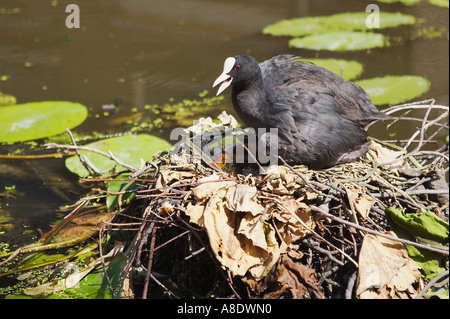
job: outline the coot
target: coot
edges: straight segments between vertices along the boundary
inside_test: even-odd
[[[228,86],[232,84],[232,103],[240,119],[248,126],[255,128],[277,128],[279,152],[283,159],[290,164],[303,164],[312,169],[318,169],[331,167],[337,164],[355,161],[367,152],[369,145],[366,129],[369,124],[377,120],[390,118],[376,109],[364,89],[328,70],[309,63],[294,60],[293,55],[279,55],[259,64],[250,56],[238,55],[226,59],[222,73],[214,82],[213,87],[221,83],[217,95],[223,92]]]

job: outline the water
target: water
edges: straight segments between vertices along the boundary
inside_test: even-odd
[[[0,14],[0,75],[8,75],[8,79],[0,82],[0,91],[15,96],[19,103],[44,100],[65,100],[79,102],[87,106],[92,116],[75,131],[88,133],[93,131],[120,132],[123,128],[114,124],[110,117],[94,118],[93,114],[103,114],[102,105],[114,103],[119,105],[119,115],[130,115],[132,107],[142,110],[145,104],[163,104],[171,100],[194,99],[200,91],[208,89],[211,95],[216,91],[211,86],[216,77],[221,74],[224,58],[238,54],[250,54],[260,61],[282,53],[289,53],[307,57],[331,57],[357,60],[365,65],[361,78],[369,78],[377,76],[414,74],[424,76],[432,82],[432,88],[419,99],[434,98],[438,104],[449,105],[448,21],[450,11],[424,3],[409,7],[379,3],[380,10],[399,11],[427,20],[423,24],[401,28],[395,32],[402,35],[432,26],[442,27],[445,31],[442,37],[431,39],[420,38],[397,46],[365,52],[347,53],[318,52],[287,48],[287,38],[276,38],[260,34],[263,27],[282,19],[305,16],[325,15],[349,11],[364,11],[368,1],[330,0],[235,1],[177,0],[154,1],[150,0],[77,1],[81,14],[81,29],[66,29],[66,6],[73,1],[47,0],[2,0],[0,8],[18,13]],[[38,237],[37,229],[48,230],[50,222],[56,220],[59,206],[73,203],[87,191],[77,183],[77,177],[67,172],[62,160],[43,159],[39,160],[0,160],[0,191],[6,186],[15,185],[17,191],[11,196],[1,198],[0,209],[9,212],[16,227],[5,235],[13,243],[19,238]],[[224,109],[233,114],[227,90],[224,104],[210,115],[217,116]],[[371,135],[383,138],[384,131],[375,127],[370,131]],[[398,136],[410,136],[406,128],[397,126]],[[6,154],[12,148],[0,145],[0,154]],[[170,128],[155,133],[166,137]]]

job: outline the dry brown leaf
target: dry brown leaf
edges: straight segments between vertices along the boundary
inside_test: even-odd
[[[201,227],[204,227],[204,221],[203,216],[205,207],[206,206],[201,204],[193,205],[190,203],[188,203],[185,213],[190,219],[190,222],[195,224]]]
[[[267,252],[260,248],[253,245],[251,240],[242,235],[236,235],[235,231],[239,226],[236,218],[236,214],[226,208],[225,203],[217,196],[213,196],[209,201],[205,208],[205,212],[203,217],[211,248],[221,265],[229,269],[233,276],[243,276],[250,268],[263,263],[263,261],[267,256]]]
[[[210,198],[204,210],[204,224],[208,235],[211,248],[222,266],[228,268],[233,275],[243,276],[250,268],[263,263],[264,259],[268,256],[267,252],[259,247],[253,245],[252,241],[243,235],[236,235],[235,230],[238,229],[240,220],[236,219],[237,215],[229,210],[222,199],[226,191],[223,189]]]
[[[368,216],[373,204],[377,201],[364,192],[364,189],[360,186],[354,183],[348,183],[345,187],[348,199],[353,205],[355,209],[360,215],[365,220]]]
[[[311,233],[310,229],[314,229],[315,223],[311,213],[311,209],[306,204],[295,199],[291,197],[282,197],[281,202],[285,208],[289,210],[289,212],[284,210],[278,210],[280,211],[273,216],[282,223],[277,224],[281,236],[283,240],[288,246],[292,243],[302,238]],[[291,214],[296,214],[296,216],[309,228],[307,228],[296,218]]]
[[[300,185],[296,183],[298,176],[291,171],[288,167],[284,166],[272,165],[267,169],[266,174],[267,184],[262,188],[272,193],[280,195],[285,195],[290,194],[296,189],[300,187]]]
[[[247,283],[252,290],[262,298],[275,299],[285,297],[289,297],[297,299],[309,298],[313,297],[318,298],[323,298],[323,290],[318,283],[316,279],[314,270],[300,263],[293,262],[288,256],[283,255],[265,278],[258,282],[248,276],[242,280]]]
[[[252,213],[247,213],[241,220],[238,233],[243,235],[252,242],[254,246],[262,248],[263,250],[267,252],[267,256],[261,265],[256,265],[249,270],[253,277],[258,280],[266,275],[277,261],[280,255],[280,249],[277,242],[274,228],[270,224],[260,221],[259,222],[259,217],[254,217]]]
[[[270,251],[269,245],[276,245],[276,240],[273,240],[273,242],[268,243],[266,239],[265,229],[271,226],[263,222],[253,216],[252,213],[248,213],[243,216],[240,222],[239,228],[237,229],[237,233],[243,235],[252,241],[253,245],[257,246],[267,251]]]
[[[373,155],[375,155],[375,158],[378,163],[386,163],[392,161],[401,156],[405,154],[404,153],[403,151],[394,151],[384,147],[378,143],[377,143],[373,141],[372,142],[369,148]],[[392,168],[395,167],[399,167],[403,166],[408,162],[402,161],[397,162],[399,163],[395,163],[391,165],[386,166]]]
[[[290,192],[285,186],[282,180],[280,179],[270,179],[263,188],[262,190],[273,194],[282,195],[286,195],[290,194]]]
[[[185,179],[192,178],[196,176],[193,172],[189,171],[185,171],[168,169],[165,169],[161,171],[160,175],[159,175],[155,186],[156,188],[160,188],[165,186],[173,181],[177,181]]]
[[[361,299],[374,299],[397,298],[405,292],[415,294],[411,285],[418,280],[420,274],[418,270],[418,265],[409,257],[407,252],[402,243],[386,238],[368,234],[364,238],[359,258],[359,266],[358,279],[356,293],[357,297]],[[389,232],[388,235],[395,236],[394,232]]]
[[[193,193],[197,200],[207,199],[207,198],[211,197],[214,193],[227,188],[231,186],[236,184],[236,182],[232,181],[223,181],[221,182],[212,182],[204,183],[192,189]]]
[[[279,258],[279,248],[275,236],[275,231],[271,225],[259,220],[261,213],[264,209],[256,200],[256,188],[243,185],[236,187],[234,182],[217,182],[215,183],[206,183],[196,187],[193,191],[197,199],[203,200],[203,204],[187,205],[186,212],[192,222],[205,228],[208,235],[211,248],[221,265],[229,270],[233,276],[243,276],[250,269],[255,278],[262,278]],[[239,211],[247,212],[244,216]],[[232,211],[230,207],[237,211]],[[211,186],[215,186],[214,190]]]
[[[372,207],[376,200],[372,198],[368,195],[366,194],[362,194],[362,196],[361,196],[354,201],[355,210],[365,219],[367,218]]]
[[[227,207],[231,210],[237,212],[251,212],[253,216],[263,213],[264,207],[258,202],[256,197],[257,193],[257,190],[255,186],[251,186],[238,184],[234,186],[229,187],[226,195],[227,201]]]

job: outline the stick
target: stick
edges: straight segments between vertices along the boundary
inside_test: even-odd
[[[154,227],[155,223],[153,220],[150,226],[152,230],[151,233],[151,239],[150,250],[149,254],[150,254],[148,261],[147,271],[144,285],[142,295],[142,299],[147,299],[148,286],[149,282],[149,278],[151,273],[153,261],[154,251],[156,236],[156,227]]]
[[[342,219],[324,211],[318,207],[312,205],[310,206],[311,210],[324,216],[330,218],[335,221],[366,232],[378,236],[383,237],[409,245],[425,249],[449,256],[449,251],[435,248],[425,245],[396,237],[373,230],[356,224]]]
[[[44,145],[47,149],[56,148],[60,148],[72,150],[83,150],[88,151],[99,154],[108,158],[116,162],[120,165],[133,172],[137,169],[127,164],[120,161],[116,158],[105,152],[92,148],[84,146],[70,145],[65,145],[53,143],[48,143]]]
[[[83,165],[85,166],[88,171],[92,171],[97,174],[100,175],[101,173],[91,161],[85,156],[80,153],[78,149],[75,149],[75,151]],[[68,133],[72,141],[74,147],[78,146],[77,145],[72,133],[69,128],[65,128]]]
[[[349,255],[342,250],[331,243],[312,229],[307,225],[306,225],[304,221],[299,218],[295,212],[292,212],[286,207],[277,199],[274,199],[274,202],[276,202],[280,208],[281,208],[289,213],[304,227],[317,237],[323,241],[327,244],[335,249],[350,260],[356,267],[358,267],[358,263]],[[312,205],[311,208],[313,207]]]
[[[434,277],[419,293],[415,298],[416,299],[421,299],[427,290],[437,283],[440,280],[446,276],[450,275],[449,274],[449,270],[446,270]],[[446,281],[448,282],[448,277]]]

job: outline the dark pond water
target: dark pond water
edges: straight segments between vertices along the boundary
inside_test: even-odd
[[[121,132],[124,128],[113,121],[114,117],[94,116],[103,113],[102,105],[114,103],[119,105],[119,116],[131,115],[133,107],[142,110],[146,104],[162,104],[172,101],[197,98],[199,93],[206,89],[213,95],[212,83],[221,72],[224,58],[238,54],[250,54],[260,61],[282,53],[289,53],[307,57],[330,57],[357,60],[365,65],[361,78],[369,78],[377,76],[414,74],[428,78],[432,84],[431,89],[419,99],[434,98],[438,104],[449,105],[448,9],[432,6],[426,1],[414,6],[377,3],[382,11],[399,11],[425,20],[423,24],[396,29],[399,35],[413,34],[432,26],[444,29],[441,37],[429,39],[423,37],[413,40],[406,40],[400,45],[371,51],[338,53],[291,49],[287,45],[287,38],[278,38],[262,35],[262,27],[282,19],[297,17],[323,15],[351,11],[364,11],[369,1],[357,0],[276,0],[271,1],[249,0],[212,1],[208,0],[120,0],[76,1],[81,10],[81,29],[66,29],[66,6],[73,1],[52,0],[2,0],[0,5],[0,76],[5,75],[0,82],[0,91],[15,96],[18,103],[47,100],[65,100],[79,102],[89,107],[91,117],[75,131],[80,133],[101,132]],[[48,224],[56,219],[59,206],[72,203],[84,194],[84,190],[77,182],[77,177],[68,173],[61,160],[50,159],[34,160],[0,160],[0,193],[7,187],[15,186],[15,191],[0,197],[0,211],[9,213],[16,228],[4,234],[10,242],[37,235],[36,229],[48,230]],[[228,91],[222,104],[207,113],[215,118],[223,109],[233,114]],[[171,127],[165,127],[152,133],[167,137]],[[382,129],[372,128],[371,135],[381,137],[387,135]],[[0,145],[0,154],[6,154],[12,148]],[[397,136],[401,137],[403,128],[398,128]],[[203,112],[197,117],[208,115]]]

